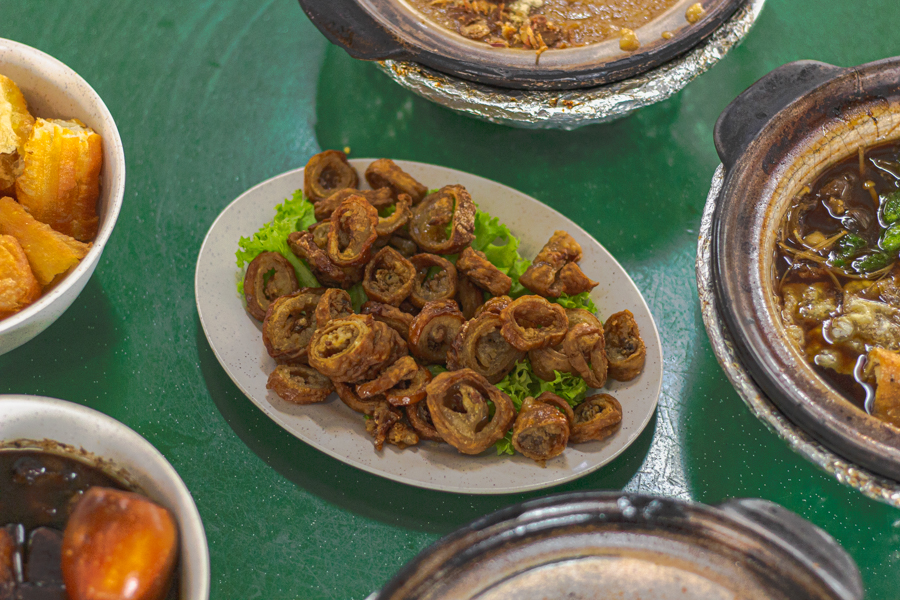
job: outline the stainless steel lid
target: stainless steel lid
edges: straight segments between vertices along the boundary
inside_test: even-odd
[[[667,499],[615,493],[591,492],[561,495],[528,502],[489,515],[440,540],[405,567],[374,597],[378,600],[498,599],[513,598],[520,600],[614,598],[625,600],[684,598],[698,599],[782,600],[821,599],[860,600],[864,593],[856,565],[831,537],[797,515],[765,500],[733,500],[714,507]]]

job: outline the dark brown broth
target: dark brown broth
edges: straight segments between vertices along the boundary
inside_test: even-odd
[[[39,451],[5,450],[0,452],[0,526],[12,523],[22,524],[28,532],[37,527],[47,526],[63,530],[78,498],[89,488],[99,486],[127,490],[121,483],[96,468],[70,458]]]
[[[869,247],[877,248],[882,229],[878,219],[878,203],[874,200],[870,191],[863,186],[866,181],[873,182],[876,196],[900,189],[900,180],[876,166],[873,160],[897,161],[900,156],[900,144],[893,142],[865,150],[864,168],[861,176],[859,156],[855,154],[834,165],[820,175],[810,187],[810,191],[806,198],[815,198],[815,206],[799,220],[801,234],[805,237],[816,230],[828,237],[847,229],[863,238]],[[810,364],[823,379],[862,409],[866,398],[866,390],[853,376],[839,373],[831,369],[821,367],[810,359]],[[780,291],[783,285],[794,283],[812,284],[816,282],[834,283],[827,273],[819,277],[801,276],[798,272],[789,270],[798,259],[776,246],[775,251],[775,287]],[[804,326],[807,348],[827,348],[840,353],[842,367],[852,369],[859,357],[858,353],[851,352],[845,347],[832,345],[822,333],[822,327]],[[834,214],[826,202],[828,195],[822,190],[841,176],[852,182],[850,195],[844,204],[845,211],[843,215]],[[854,279],[836,273],[839,282],[843,287]],[[802,250],[801,246],[789,238],[785,243],[795,249]],[[787,215],[781,227],[787,228]],[[860,218],[851,218],[855,210]]]

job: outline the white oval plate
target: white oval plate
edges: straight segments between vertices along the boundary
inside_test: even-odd
[[[422,488],[472,494],[514,493],[545,488],[581,477],[612,461],[636,439],[654,414],[662,381],[662,352],[658,332],[646,302],[622,266],[591,236],[561,214],[525,194],[489,180],[447,168],[400,160],[396,163],[430,189],[458,183],[465,186],[480,209],[500,218],[521,241],[520,253],[527,258],[533,258],[556,229],[568,231],[585,251],[580,265],[588,276],[601,282],[591,293],[602,318],[628,308],[634,315],[648,350],[644,372],[630,383],[611,382],[605,389],[619,399],[624,411],[621,428],[607,440],[570,446],[543,468],[521,455],[498,457],[492,449],[476,457],[461,455],[452,446],[425,441],[403,451],[386,443],[382,452],[375,451],[372,439],[365,431],[363,418],[334,397],[324,403],[308,406],[291,405],[266,389],[268,374],[276,367],[261,342],[261,324],[247,313],[235,287],[240,274],[234,260],[240,236],[248,237],[274,217],[274,207],[303,186],[303,169],[290,171],[255,186],[233,201],[213,223],[200,249],[195,276],[195,293],[201,323],[211,348],[230,378],[252,402],[284,429],[310,445],[343,462],[383,477]],[[350,161],[361,174],[373,159],[355,159]]]

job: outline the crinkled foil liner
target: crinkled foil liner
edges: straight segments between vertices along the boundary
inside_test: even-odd
[[[724,181],[724,168],[720,165],[715,173],[701,222],[696,265],[696,275],[703,320],[715,354],[730,381],[753,414],[765,423],[767,427],[788,443],[793,450],[824,470],[840,482],[857,490],[869,497],[896,507],[900,507],[900,483],[874,474],[840,457],[824,447],[790,421],[786,417],[757,386],[742,365],[734,349],[732,339],[717,308],[712,279],[711,238],[714,212]]]
[[[706,41],[682,57],[634,78],[590,89],[559,91],[513,91],[475,83],[449,76],[412,62],[381,61],[377,63],[384,72],[403,87],[427,99],[451,109],[493,122],[522,128],[571,130],[587,125],[612,121],[625,116],[638,109],[668,99],[719,61],[747,35],[762,10],[765,0],[752,0],[741,8]]]

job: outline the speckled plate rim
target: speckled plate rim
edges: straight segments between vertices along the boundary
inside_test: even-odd
[[[377,63],[383,72],[404,88],[447,108],[496,123],[525,128],[553,128],[571,130],[587,125],[609,122],[625,116],[636,110],[665,100],[673,96],[721,60],[747,36],[761,13],[766,0],[752,0],[741,8],[706,40],[683,56],[633,78],[589,89],[556,91],[512,91],[470,82],[435,71],[416,63],[387,60]]]
[[[697,284],[703,320],[714,352],[727,377],[752,413],[789,445],[791,449],[813,463],[843,484],[855,489],[875,500],[900,508],[900,483],[882,477],[849,462],[824,447],[790,421],[758,387],[741,363],[735,351],[732,340],[717,309],[712,276],[711,241],[713,218],[725,175],[724,167],[720,164],[714,175],[702,218],[699,236],[696,269]]]
[[[335,398],[315,406],[292,406],[265,389],[266,378],[275,365],[260,341],[260,325],[246,313],[235,286],[239,273],[234,261],[238,238],[250,235],[273,216],[274,206],[303,186],[303,169],[287,172],[251,188],[226,207],[211,226],[198,255],[195,283],[197,306],[203,331],[218,361],[238,388],[273,421],[300,440],[347,464],[382,477],[421,488],[468,494],[506,494],[542,489],[582,477],[611,462],[637,439],[655,412],[662,381],[662,349],[657,329],[648,305],[622,266],[589,234],[555,210],[516,190],[484,178],[443,167],[405,161],[396,161],[405,170],[431,188],[453,183],[466,185],[478,205],[507,224],[522,241],[521,250],[524,256],[534,256],[555,229],[566,229],[585,249],[581,264],[587,274],[602,282],[591,294],[604,316],[627,308],[634,313],[647,347],[647,364],[641,376],[629,383],[613,382],[605,388],[623,404],[623,426],[607,440],[574,446],[542,468],[523,456],[495,457],[488,452],[476,458],[461,455],[452,447],[429,442],[403,451],[388,445],[378,454],[364,430],[363,419]],[[351,162],[361,173],[373,159],[356,159]]]

